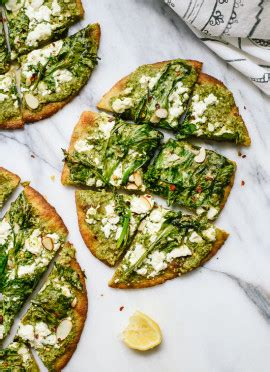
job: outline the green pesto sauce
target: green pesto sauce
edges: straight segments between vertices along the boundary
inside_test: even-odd
[[[21,118],[21,114],[19,104],[18,94],[15,81],[15,77],[12,72],[10,72],[5,75],[1,75],[0,78],[4,78],[9,75],[12,79],[12,84],[8,92],[0,90],[0,93],[7,95],[8,95],[8,98],[0,102],[1,107],[0,114],[0,123],[5,122],[9,120],[17,119]]]
[[[27,37],[30,31],[34,30],[36,23],[32,26],[28,17],[26,14],[26,9],[24,6],[16,12],[14,12],[7,10],[7,16],[9,24],[9,31],[10,45],[13,52],[15,54],[21,55],[46,44],[51,41],[60,39],[66,34],[69,27],[80,19],[80,14],[76,0],[57,0],[61,8],[59,15],[50,14],[50,23],[53,29],[50,35],[43,37],[34,45],[30,45],[27,42]],[[50,9],[52,9],[52,4],[53,0],[45,0],[42,6],[46,6]]]
[[[179,130],[178,138],[186,138],[192,136],[205,138],[215,140],[222,140],[231,141],[240,144],[248,144],[250,141],[248,133],[245,125],[243,119],[239,116],[237,112],[231,114],[231,111],[235,105],[235,102],[232,93],[224,86],[207,83],[196,84],[193,95],[193,97],[198,95],[200,101],[202,101],[211,94],[217,97],[218,102],[208,106],[202,116],[206,118],[205,122],[192,123],[194,117],[192,114],[192,101],[187,114],[187,115]]]
[[[21,75],[22,81],[22,88],[27,90],[23,98],[23,108],[27,109],[34,112],[38,112],[42,110],[43,106],[49,103],[61,102],[71,98],[78,93],[88,80],[93,70],[97,63],[97,50],[98,46],[93,38],[91,38],[91,34],[95,29],[96,25],[90,25],[75,34],[64,39],[63,45],[59,53],[55,56],[51,56],[45,66],[40,63],[28,66],[32,72],[31,85],[28,84],[24,75]],[[67,70],[70,75],[72,73],[71,80],[59,83],[59,89],[57,89],[57,83],[53,73],[63,70]],[[32,95],[38,99],[39,104],[37,109],[33,109],[26,104],[25,95],[30,91]],[[22,64],[22,70],[27,62],[27,56],[21,58]],[[41,85],[46,87],[46,94],[41,91]]]
[[[177,276],[184,274],[198,268],[210,253],[213,247],[215,237],[211,242],[203,233],[210,228],[216,229],[204,219],[199,219],[188,215],[184,215],[180,212],[166,210],[164,220],[159,230],[156,233],[156,240],[152,241],[153,233],[145,233],[144,231],[137,234],[125,257],[117,269],[112,281],[119,284],[123,283],[129,286],[139,283],[148,279],[157,279],[167,273]],[[183,245],[189,251],[189,255],[181,257],[177,257],[167,262],[166,267],[155,272],[151,264],[151,255],[157,253],[164,254],[164,258],[173,251]],[[130,262],[131,255],[139,244],[145,250],[143,255],[135,262]],[[199,243],[189,240],[193,233],[200,238]],[[139,272],[143,267],[146,272]]]
[[[1,170],[0,173],[0,209],[3,208],[4,205],[6,201],[13,192],[17,186],[18,185],[14,184],[13,180],[10,179],[8,175],[4,174],[1,174]]]
[[[3,372],[38,372],[39,369],[30,351],[26,345],[22,343],[16,342],[12,342],[8,347],[4,349],[0,349],[0,370]]]
[[[132,239],[136,232],[140,222],[145,216],[145,214],[135,214],[130,211],[130,203],[132,196],[113,193],[104,191],[100,192],[90,191],[78,191],[77,197],[84,212],[84,224],[89,228],[89,232],[94,241],[96,257],[111,266],[113,266],[118,262],[126,248],[130,245]],[[105,207],[109,205],[114,205],[115,216],[119,217],[119,221],[115,225],[115,229],[122,228],[120,236],[116,238],[116,230],[111,232],[110,236],[106,237],[102,228],[107,222],[108,216]],[[97,211],[94,215],[88,215],[87,212],[89,208],[93,208]]]
[[[6,42],[4,33],[3,26],[1,22],[1,14],[0,16],[0,74],[4,74],[8,70],[10,58]]]
[[[153,163],[148,169],[144,178],[144,182],[149,190],[158,194],[166,197],[169,205],[180,205],[192,210],[196,210],[202,208],[200,214],[207,212],[211,207],[216,209],[215,218],[220,211],[224,196],[225,189],[229,184],[235,172],[235,164],[223,156],[211,150],[206,150],[206,156],[203,162],[199,163],[194,160],[199,151],[199,147],[181,141],[169,140],[163,147]]]

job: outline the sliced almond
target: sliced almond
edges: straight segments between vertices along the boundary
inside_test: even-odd
[[[8,262],[8,267],[12,269],[12,267],[13,269],[15,265],[14,264],[13,260],[9,259]]]
[[[141,196],[140,199],[143,204],[144,202],[144,204],[149,211],[152,207],[151,201],[145,196]]]
[[[206,157],[206,151],[204,147],[201,147],[197,155],[194,157],[194,161],[198,163],[200,163],[204,162],[204,161]]]
[[[155,113],[156,116],[161,119],[166,118],[168,115],[168,111],[165,109],[160,108],[156,110]]]
[[[56,336],[58,340],[64,340],[69,334],[72,328],[72,323],[70,319],[65,319],[61,321],[61,322],[57,328],[56,332]]]
[[[75,297],[72,302],[71,305],[72,309],[73,308],[77,305],[77,297]]]
[[[131,183],[127,184],[127,187],[125,187],[129,190],[137,190],[138,188],[135,184]]]
[[[155,113],[154,113],[150,119],[150,122],[153,123],[159,123],[160,119],[160,118],[157,117]]]
[[[135,172],[134,175],[134,181],[136,185],[136,186],[140,187],[142,184],[142,178],[140,173],[139,172]]]
[[[54,244],[53,240],[49,237],[45,237],[43,238],[42,239],[42,244],[44,247],[45,248],[50,251],[52,251],[54,248]]]
[[[38,98],[34,96],[34,95],[30,93],[26,93],[24,96],[25,100],[27,104],[31,109],[35,109],[39,106],[39,102]]]

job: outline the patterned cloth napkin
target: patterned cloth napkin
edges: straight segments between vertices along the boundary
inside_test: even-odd
[[[266,94],[270,96],[270,0],[164,0],[187,24],[192,30],[206,45],[227,62],[246,76],[260,89]]]

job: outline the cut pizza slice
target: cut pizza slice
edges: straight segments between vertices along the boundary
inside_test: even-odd
[[[195,269],[202,265],[212,257],[224,243],[228,236],[228,234],[211,224],[205,219],[182,214],[181,212],[169,210],[162,207],[157,207],[143,220],[135,237],[129,249],[109,284],[113,288],[138,288],[149,287],[163,283],[167,280],[172,279]]]
[[[40,279],[57,252],[63,245],[67,235],[67,230],[62,220],[55,210],[39,193],[29,186],[27,186],[10,208],[0,223],[0,290],[2,294],[0,314],[2,321],[0,328],[0,340],[4,338],[8,334],[13,323],[14,319],[21,309],[27,299],[32,293]]]
[[[176,59],[174,60],[140,66],[137,70],[121,80],[107,93],[102,98],[97,107],[104,110],[114,112],[122,116],[123,118],[137,122],[146,122],[159,127],[177,130],[179,126],[181,118],[187,107],[188,101],[203,63],[197,61]]]
[[[85,185],[100,188],[108,187],[124,188],[144,191],[145,188],[142,182],[142,172],[151,160],[163,137],[162,133],[145,124],[141,125],[130,124],[123,121],[104,114],[99,114],[91,112],[84,112],[74,130],[68,151],[65,155],[65,163],[62,175],[62,183],[65,185]]]
[[[94,24],[88,26],[71,36],[61,40],[56,41],[41,49],[34,50],[27,55],[21,57],[21,82],[22,104],[23,117],[25,121],[32,122],[40,120],[50,116],[66,105],[70,100],[76,96],[89,79],[93,70],[97,63],[97,53],[99,45],[100,35],[100,28],[98,24]]]
[[[19,340],[28,344],[35,349],[42,361],[49,371],[61,371],[69,361],[75,351],[81,335],[87,315],[88,305],[87,294],[84,275],[75,257],[75,249],[71,244],[67,243],[61,251],[47,280],[37,295],[31,302],[30,307],[19,323],[17,334],[14,340]]]
[[[11,68],[8,72],[0,76],[0,129],[14,129],[23,127],[24,123],[21,113],[19,101],[19,97],[16,85],[15,69]]]
[[[1,8],[0,11],[0,74],[3,74],[9,70],[10,62],[10,53],[9,53],[6,41],[5,33],[4,29],[4,25],[1,12]]]
[[[49,43],[50,41],[57,40],[64,36],[70,26],[82,18],[84,11],[80,0],[7,0],[5,4],[9,28],[9,37],[12,54],[13,59],[18,55],[24,54],[32,50]]]
[[[0,167],[0,209],[2,209],[7,199],[8,199],[18,186],[20,182],[20,177],[19,177],[15,174],[9,171],[2,167]]]
[[[141,221],[153,208],[154,202],[150,195],[144,195],[140,196],[132,195],[125,195],[102,191],[98,192],[88,190],[84,191],[76,191],[76,200],[79,228],[85,243],[94,256],[110,266],[114,266],[119,260],[130,243]]]
[[[197,83],[195,86],[190,106],[185,119],[179,128],[179,133],[178,138],[186,138],[192,136],[215,140],[230,141],[240,145],[249,146],[250,144],[250,138],[247,129],[236,105],[232,94],[223,83],[211,76],[201,73]]]
[[[39,372],[40,370],[29,348],[24,343],[20,342],[12,342],[8,347],[4,349],[0,349],[0,371],[5,372]]]
[[[207,150],[203,147],[199,147],[183,141],[178,141],[170,139],[167,143],[163,145],[162,149],[148,169],[144,177],[144,182],[148,190],[166,197],[169,205],[179,205],[196,212],[200,216],[206,215],[208,219],[212,220],[216,218],[224,206],[231,189],[233,185],[236,166],[234,162],[219,154],[211,150]]]

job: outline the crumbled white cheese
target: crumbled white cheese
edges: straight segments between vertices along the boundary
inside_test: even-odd
[[[122,232],[122,228],[123,230],[122,226],[119,226],[117,229],[115,236],[115,240],[118,240]]]
[[[158,223],[162,221],[163,219],[163,215],[165,214],[163,214],[161,209],[157,208],[155,209],[151,212],[151,213],[149,217],[150,221]]]
[[[173,249],[173,250],[166,255],[166,260],[169,262],[176,258],[188,256],[192,255],[192,253],[190,249],[189,249],[187,245],[183,245],[178,248]]]
[[[142,244],[137,243],[134,248],[134,250],[129,253],[128,258],[129,263],[132,265],[136,264],[138,260],[142,257],[145,252],[145,249]]]
[[[3,92],[8,92],[12,86],[13,84],[12,79],[10,75],[6,74],[6,75],[0,77],[0,90],[5,91]]]
[[[103,133],[103,137],[106,139],[108,139],[110,136],[110,134],[115,125],[115,121],[105,121],[107,122],[102,122],[99,126],[99,130]]]
[[[215,130],[215,126],[211,123],[208,123],[208,127],[207,128],[209,132],[213,132]]]
[[[140,275],[145,276],[147,273],[147,268],[146,267],[142,267],[142,268],[136,270],[136,273]]]
[[[0,245],[5,243],[8,238],[8,237],[12,230],[11,231],[11,226],[4,218],[1,222],[0,220]]]
[[[113,102],[112,107],[113,111],[117,112],[118,113],[122,113],[126,110],[132,107],[133,106],[133,102],[132,98],[126,97],[125,98],[117,99]]]
[[[5,330],[5,329],[4,325],[0,325],[0,340],[2,340],[4,336]]]
[[[166,255],[164,252],[160,251],[154,251],[153,253],[149,255],[149,256],[145,262],[150,265],[152,266],[153,270],[149,275],[149,277],[153,277],[155,276],[161,271],[166,269],[168,265],[166,261]]]
[[[96,183],[96,187],[102,187],[103,186],[103,182],[101,180],[97,180]]]
[[[87,179],[86,184],[88,186],[94,186],[96,182],[95,178],[91,177]]]
[[[22,359],[23,359],[23,363],[27,363],[31,358],[30,352],[29,351],[25,346],[21,346],[18,350],[18,354],[21,355]]]
[[[34,327],[32,325],[28,324],[25,325],[21,323],[19,325],[18,332],[18,336],[22,338],[23,340],[34,341],[35,337],[34,332]]]
[[[50,24],[48,23],[40,23],[36,25],[36,26],[33,30],[29,32],[26,40],[26,44],[30,46],[36,46],[38,45],[38,41],[45,40],[52,35],[52,28]]]
[[[203,241],[202,237],[196,232],[194,231],[192,231],[191,235],[189,237],[190,242],[195,243],[202,243]]]
[[[19,266],[18,269],[18,277],[20,278],[24,276],[33,274],[36,268],[36,264],[34,263],[30,264],[32,265]]]
[[[32,233],[26,240],[24,245],[24,249],[30,252],[35,255],[38,255],[42,249],[42,244],[41,233],[39,229],[35,229]]]
[[[198,123],[205,123],[207,119],[203,115],[209,105],[212,105],[218,103],[218,100],[216,96],[211,93],[206,97],[202,100],[200,101],[198,95],[193,96],[191,110],[192,108],[192,115],[194,118],[191,122],[195,124]]]
[[[80,139],[77,141],[76,142],[74,146],[74,149],[78,152],[84,152],[91,151],[94,147],[93,145],[89,144],[87,140]]]
[[[61,8],[57,0],[53,0],[52,3],[52,15],[55,16],[59,16],[61,11]]]
[[[215,218],[215,217],[218,213],[218,209],[214,207],[210,207],[207,213],[207,218],[211,220]]]
[[[184,111],[183,103],[187,100],[189,96],[187,93],[190,90],[186,87],[184,87],[182,82],[181,81],[176,84],[176,85],[172,92],[169,96],[168,98],[169,102],[169,119],[168,117],[169,122],[171,122],[175,121],[175,119],[179,118]],[[175,125],[177,125],[177,121],[176,120]]]
[[[7,99],[9,98],[9,96],[5,94],[1,93],[0,94],[0,102],[2,102]]]
[[[112,184],[114,186],[120,186],[121,184],[122,179],[123,175],[122,163],[119,163],[119,164],[114,171],[110,179],[110,184]]]
[[[216,230],[212,225],[211,227],[203,231],[202,230],[202,234],[207,240],[211,241],[215,241],[216,239]]]
[[[56,91],[58,91],[60,90],[60,86],[65,83],[70,81],[73,79],[73,75],[69,70],[65,69],[58,69],[53,73],[53,77],[55,81],[56,89]]]
[[[196,210],[196,214],[199,215],[203,214],[205,211],[206,210],[202,207],[198,207]]]
[[[220,136],[224,134],[232,134],[233,132],[233,131],[225,126],[223,126],[219,131],[215,133],[216,136]]]

